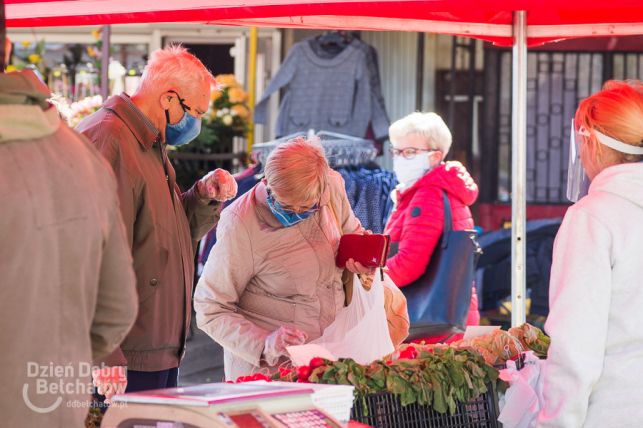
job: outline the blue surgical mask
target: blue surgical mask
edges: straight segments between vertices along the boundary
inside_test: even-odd
[[[184,114],[181,120],[175,124],[170,124],[169,114],[169,110],[165,110],[166,122],[165,138],[167,143],[172,146],[180,146],[188,143],[195,139],[200,134],[201,128],[201,120],[196,118],[188,113],[187,109],[189,109],[183,102],[179,95],[175,91],[170,91],[176,94],[184,111]]]
[[[296,213],[292,211],[284,209],[273,197],[269,190],[267,193],[267,204],[273,214],[284,227],[291,227],[312,216],[319,208],[316,207],[301,213]]]

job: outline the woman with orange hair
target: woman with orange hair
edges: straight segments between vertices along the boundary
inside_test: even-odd
[[[582,101],[577,111],[573,124],[568,185],[568,197],[577,203],[568,210],[555,241],[550,287],[550,313],[545,327],[552,340],[544,373],[544,404],[538,419],[538,427],[613,427],[640,426],[643,420],[643,317],[640,313],[643,303],[643,116],[643,83],[639,81],[609,81],[602,90]]]

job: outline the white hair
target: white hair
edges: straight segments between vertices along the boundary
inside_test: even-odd
[[[163,49],[158,49],[151,53],[150,58],[146,66],[137,90],[137,92],[145,92],[166,91],[171,89],[178,90],[197,90],[205,84],[214,84],[214,78],[208,69],[204,66],[200,60],[190,53],[183,47],[179,45],[171,45]]]
[[[314,140],[307,140],[302,137],[298,137],[276,147],[267,160],[264,170],[266,179],[273,190],[280,194],[300,203],[305,203],[318,200],[326,187],[329,177],[329,166],[323,149],[320,143]]]
[[[441,117],[437,114],[432,112],[426,113],[418,112],[414,112],[399,120],[390,125],[389,130],[389,138],[394,143],[408,135],[413,134],[419,135],[425,139],[428,148],[440,151],[445,157],[450,149],[452,142],[452,135],[449,129]]]

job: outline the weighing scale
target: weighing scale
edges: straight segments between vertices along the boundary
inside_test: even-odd
[[[101,428],[303,428],[343,428],[342,424],[325,412],[314,406],[310,395],[315,391],[305,385],[299,386],[272,385],[268,383],[238,384],[214,383],[180,388],[173,388],[118,395],[113,398],[113,403],[103,418]]]

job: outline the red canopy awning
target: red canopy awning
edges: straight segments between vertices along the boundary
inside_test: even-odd
[[[329,0],[321,1],[299,0],[282,1],[274,0],[6,0],[7,27],[82,25],[163,22],[201,22],[223,25],[369,30],[417,31],[464,35],[489,40],[502,45],[512,45],[512,11],[527,10],[528,38],[529,44],[537,44],[545,41],[571,37],[643,34],[643,0],[629,0],[584,1],[576,0],[524,0],[520,1],[502,0],[485,1],[465,0],[415,0],[397,1]]]

